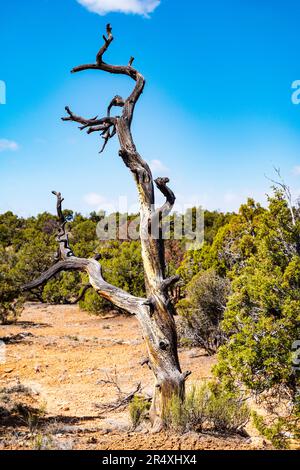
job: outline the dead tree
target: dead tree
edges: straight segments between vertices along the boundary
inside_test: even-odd
[[[69,245],[68,237],[65,230],[65,221],[62,211],[62,198],[60,193],[55,193],[57,197],[57,209],[60,222],[58,260],[51,268],[38,279],[26,285],[24,289],[32,289],[46,282],[59,272],[67,270],[78,270],[88,273],[90,283],[100,296],[104,297],[120,309],[136,316],[141,326],[149,357],[148,364],[155,377],[155,386],[150,415],[153,425],[158,430],[161,426],[165,405],[172,395],[176,394],[183,398],[185,381],[190,372],[181,373],[178,356],[176,327],[173,316],[174,310],[169,291],[179,279],[176,275],[166,279],[163,243],[160,228],[158,237],[153,235],[152,225],[161,224],[163,217],[169,214],[175,202],[175,196],[168,186],[169,178],[156,178],[155,185],[165,198],[165,202],[162,207],[154,209],[155,199],[154,182],[150,168],[137,151],[131,132],[131,126],[136,104],[142,94],[145,84],[145,80],[141,73],[132,66],[134,58],[130,58],[128,65],[123,66],[106,64],[102,58],[113,40],[111,27],[107,24],[107,36],[103,36],[104,42],[96,57],[96,62],[75,67],[72,73],[88,70],[97,70],[129,76],[135,83],[132,93],[125,99],[116,95],[110,103],[105,117],[86,119],[75,114],[66,106],[67,117],[62,120],[80,123],[80,130],[86,129],[88,134],[99,131],[104,140],[103,151],[109,139],[116,135],[120,145],[119,155],[132,174],[136,183],[140,202],[140,237],[147,298],[139,298],[121,289],[107,283],[102,277],[100,260],[96,259],[85,259],[76,257]],[[122,108],[121,116],[112,117],[111,109],[116,106]]]

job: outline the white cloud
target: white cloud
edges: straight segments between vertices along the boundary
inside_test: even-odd
[[[234,192],[230,191],[229,191],[224,194],[224,201],[227,203],[231,203],[235,201],[236,201],[237,197],[237,196]]]
[[[300,165],[296,166],[293,168],[293,174],[297,176],[300,176]]]
[[[156,159],[155,159],[151,161],[150,162],[149,164],[152,171],[157,174],[157,173],[162,172],[168,171],[168,169],[160,160]]]
[[[117,201],[111,200],[97,193],[92,192],[85,195],[84,194],[83,200],[87,205],[93,208],[96,212],[105,210],[108,213],[116,212],[120,209],[119,205],[119,201]]]
[[[15,142],[10,140],[4,139],[0,139],[0,152],[9,151],[16,151],[19,149],[19,145]]]
[[[160,0],[78,0],[76,1],[85,7],[90,11],[96,13],[100,15],[104,15],[110,12],[117,12],[137,14],[141,15],[146,16],[153,12],[160,3]]]
[[[106,201],[105,197],[101,196],[100,194],[94,193],[89,193],[84,196],[84,202],[85,202],[89,205],[94,207],[99,206],[104,203],[106,202]]]
[[[209,199],[209,197],[207,193],[198,194],[182,193],[176,193],[176,204],[174,208],[178,212],[184,213],[188,208],[195,207],[205,207],[207,206],[207,202]]]

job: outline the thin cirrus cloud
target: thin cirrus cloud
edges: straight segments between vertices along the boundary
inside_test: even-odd
[[[0,139],[0,152],[11,151],[16,151],[19,149],[19,145],[14,141],[6,139]]]
[[[168,169],[160,160],[156,159],[155,159],[151,161],[150,162],[150,167],[153,173],[157,174],[157,173],[161,172],[168,171]]]
[[[97,193],[91,192],[92,193],[85,194],[83,198],[84,203],[86,204],[92,208],[96,211],[104,210],[110,213],[117,211],[118,211],[118,202],[116,201],[110,200],[103,196]]]
[[[160,4],[160,0],[78,0],[76,1],[85,7],[90,11],[96,13],[100,15],[105,15],[111,12],[118,12],[128,14],[136,14],[141,15],[146,17],[156,9]]]
[[[233,192],[231,191],[229,191],[224,194],[224,201],[227,203],[232,203],[237,200],[237,195]]]
[[[102,196],[100,194],[94,193],[89,193],[84,196],[84,202],[93,207],[98,206],[99,206],[105,202],[106,202],[106,199]]]
[[[298,165],[294,167],[293,170],[293,174],[296,176],[300,176],[300,165]]]

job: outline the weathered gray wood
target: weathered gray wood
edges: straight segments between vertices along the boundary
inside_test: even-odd
[[[73,113],[70,108],[66,106],[67,116],[63,120],[81,123],[80,130],[87,129],[87,133],[100,132],[104,140],[102,151],[110,138],[117,134],[120,145],[119,155],[132,174],[136,183],[140,202],[140,236],[147,294],[147,299],[136,297],[106,282],[102,276],[100,263],[95,259],[83,259],[75,257],[70,247],[61,208],[62,200],[60,193],[55,193],[57,197],[57,210],[60,223],[60,229],[57,240],[59,244],[58,257],[59,261],[38,279],[27,284],[23,289],[31,289],[40,285],[62,270],[80,270],[88,273],[90,283],[99,294],[123,310],[136,316],[140,323],[148,351],[149,365],[155,377],[155,389],[150,415],[155,429],[160,430],[162,423],[162,418],[166,403],[173,394],[184,397],[184,384],[189,372],[181,373],[177,350],[177,340],[176,327],[173,316],[174,310],[168,291],[173,284],[178,281],[178,276],[164,279],[165,265],[162,236],[157,238],[152,235],[151,224],[159,224],[161,217],[165,216],[171,211],[175,201],[175,194],[167,187],[168,178],[158,178],[155,182],[157,187],[167,199],[161,208],[154,210],[155,197],[153,177],[149,165],[142,159],[135,146],[131,132],[131,127],[135,106],[144,89],[145,80],[141,73],[132,67],[133,58],[131,57],[127,66],[117,66],[108,64],[103,61],[103,56],[113,40],[111,27],[107,24],[107,36],[96,57],[96,63],[81,65],[72,69],[73,73],[89,70],[100,70],[114,74],[126,75],[135,81],[135,86],[130,96],[124,99],[118,95],[113,98],[107,108],[107,117],[86,119]],[[122,116],[110,117],[111,108],[115,106],[122,107]]]

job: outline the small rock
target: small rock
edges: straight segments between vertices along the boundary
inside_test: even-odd
[[[191,349],[193,350],[189,351],[187,355],[189,356],[187,357],[194,359],[192,358],[197,358],[201,356],[200,352],[198,351],[200,350]]]
[[[101,430],[101,434],[103,435],[108,434],[112,432],[112,429],[108,428],[105,428]]]
[[[266,441],[261,437],[251,437],[250,439],[250,443],[252,447],[258,448],[262,448],[266,446]]]

